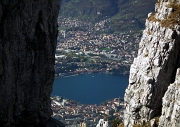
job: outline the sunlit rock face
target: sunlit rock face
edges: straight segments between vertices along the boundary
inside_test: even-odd
[[[150,13],[146,21],[146,27],[144,31],[143,30],[143,35],[141,41],[139,45],[138,56],[134,60],[133,64],[131,66],[130,73],[129,84],[125,92],[125,97],[124,97],[126,108],[124,118],[124,123],[126,127],[131,127],[135,124],[142,124],[148,121],[157,116],[160,116],[164,114],[169,113],[165,110],[171,110],[170,115],[172,115],[172,111],[176,108],[172,108],[174,105],[174,103],[171,105],[171,109],[167,109],[166,100],[167,97],[164,97],[164,95],[170,95],[171,93],[172,87],[168,87],[171,83],[175,82],[176,77],[176,72],[180,65],[180,22],[179,18],[180,10],[180,0],[159,0],[156,5],[155,13]],[[166,122],[168,125],[158,125],[161,126],[167,126],[172,124],[173,120]],[[161,122],[166,120],[162,119],[166,117],[160,117],[160,124]],[[173,94],[180,94],[178,91]]]
[[[0,127],[27,126],[32,126],[36,127],[40,126],[44,126],[51,115],[51,107],[50,94],[52,90],[52,86],[54,78],[54,58],[56,42],[57,32],[57,18],[59,10],[59,0],[1,0],[0,3]]]

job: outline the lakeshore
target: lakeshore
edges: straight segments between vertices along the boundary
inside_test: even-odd
[[[104,71],[95,71],[91,70],[93,71],[88,71],[74,72],[63,73],[55,74],[55,78],[68,77],[82,75],[94,74],[97,75],[95,74],[100,74],[115,75],[129,75],[129,72],[120,73],[116,73]]]
[[[85,104],[99,104],[105,101],[110,99],[119,97],[123,98],[124,96],[125,90],[128,84],[129,75],[124,75],[104,74],[82,74],[80,75],[75,75],[68,77],[60,77],[62,78],[56,77],[54,81],[52,96],[53,95],[62,96],[69,99],[78,101],[79,102]]]

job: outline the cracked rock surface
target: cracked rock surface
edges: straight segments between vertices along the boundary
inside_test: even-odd
[[[178,68],[176,76],[175,82],[170,85],[163,98],[163,103],[162,112],[161,116],[159,120],[160,121],[159,123],[159,127],[179,127],[180,125],[180,68]]]
[[[133,127],[134,124],[142,124],[145,122],[149,121],[153,118],[161,115],[162,107],[164,104],[165,99],[162,99],[167,91],[170,89],[169,85],[173,83],[175,80],[177,68],[179,68],[180,64],[180,23],[177,18],[170,19],[172,16],[177,17],[177,12],[179,15],[180,7],[179,9],[180,0],[159,0],[156,6],[155,13],[150,13],[146,21],[146,27],[144,31],[143,30],[143,35],[141,41],[139,45],[138,56],[134,60],[133,64],[131,66],[130,71],[129,84],[125,92],[125,97],[124,97],[126,108],[124,115],[124,125],[127,127]],[[161,124],[162,117],[160,121]]]
[[[0,3],[0,127],[27,126],[33,126],[37,127],[40,126],[44,126],[51,115],[51,106],[50,95],[52,90],[52,86],[54,78],[54,57],[56,44],[57,32],[57,18],[59,10],[59,0],[1,0]]]

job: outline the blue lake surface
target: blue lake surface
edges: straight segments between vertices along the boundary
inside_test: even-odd
[[[83,104],[99,104],[106,101],[107,100],[120,97],[121,98],[125,97],[124,96],[125,90],[128,85],[128,83],[129,75],[119,75],[101,74],[89,74],[85,75],[80,75],[69,77],[54,78],[56,79],[54,81],[52,95],[62,96],[62,97],[77,101]]]

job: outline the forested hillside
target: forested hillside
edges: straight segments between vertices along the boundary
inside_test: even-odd
[[[153,0],[149,1],[145,0],[62,0],[61,4],[62,4],[60,11],[60,15],[65,17],[69,17],[76,18],[86,21],[95,22],[105,19],[109,18],[113,20],[112,21],[109,25],[111,26],[112,32],[123,31],[132,30],[136,30],[138,31],[143,29],[144,27],[144,23],[148,13],[150,12],[154,12],[154,6],[156,1],[157,3],[157,0]]]

